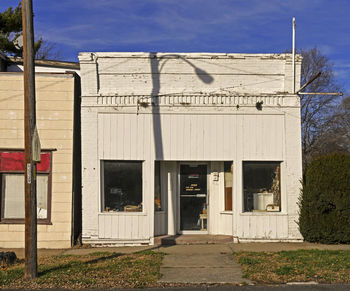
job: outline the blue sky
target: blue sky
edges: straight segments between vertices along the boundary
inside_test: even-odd
[[[276,53],[291,49],[291,18],[295,15],[297,24],[296,41],[297,48],[307,49],[316,46],[334,63],[336,76],[346,89],[350,92],[350,59],[348,54],[350,46],[350,0],[345,0],[151,0],[34,0],[34,27],[36,35],[55,43],[65,60],[76,61],[78,53],[82,51],[133,51],[188,52]],[[0,11],[4,10],[9,6],[17,6],[18,0],[0,0]]]

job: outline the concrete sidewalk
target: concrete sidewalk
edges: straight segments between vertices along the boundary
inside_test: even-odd
[[[38,257],[54,256],[59,255],[87,255],[92,253],[101,252],[109,252],[114,253],[128,254],[137,252],[150,249],[155,250],[159,248],[156,246],[130,246],[126,247],[76,247],[69,249],[38,249]],[[0,248],[0,252],[14,251],[19,259],[23,259],[25,256],[25,250],[21,248],[22,249],[10,249]]]
[[[288,251],[302,249],[310,249],[333,250],[350,250],[350,245],[341,244],[337,245],[328,245],[304,242],[300,243],[286,243],[280,242],[272,243],[268,242],[244,243],[239,243],[235,244],[231,243],[220,243],[217,245],[227,245],[233,252],[246,251],[267,252]],[[96,252],[111,252],[124,253],[126,254],[149,249],[154,250],[159,250],[165,251],[171,247],[161,246],[128,246],[126,247],[76,247],[69,249],[38,249],[38,257],[57,255],[84,255]],[[17,257],[21,259],[24,258],[24,248],[16,249],[10,249],[0,248],[0,252],[13,251],[16,253]],[[215,248],[216,244],[211,244],[206,241],[203,243],[198,243],[193,245],[198,247],[202,245],[208,246],[208,249]]]
[[[187,283],[198,284],[202,283],[211,284],[232,284],[251,283],[248,279],[243,279],[241,269],[238,263],[234,261],[232,254],[232,245],[228,244],[206,244],[204,245],[177,245],[165,247],[160,247],[159,250],[167,254],[164,258],[160,271],[162,275],[160,282],[173,283]]]

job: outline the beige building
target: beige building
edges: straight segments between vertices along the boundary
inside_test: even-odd
[[[38,248],[69,248],[77,238],[80,232],[80,141],[80,78],[75,72],[57,73],[52,73],[52,68],[50,73],[36,73],[36,94],[37,126],[42,148],[41,161],[38,165],[37,188]],[[0,239],[0,247],[9,248],[24,248],[24,158],[23,154],[24,144],[24,118],[23,73],[19,72],[0,72],[0,180],[1,188]]]
[[[215,234],[230,235],[234,241],[298,241],[302,239],[298,229],[298,198],[300,193],[301,165],[301,143],[300,100],[293,87],[299,88],[301,57],[297,55],[294,75],[292,54],[231,54],[209,53],[81,53],[79,57],[82,81],[82,238],[84,243],[107,244],[154,244],[154,236],[185,234]]]

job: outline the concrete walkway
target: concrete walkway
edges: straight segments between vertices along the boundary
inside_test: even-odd
[[[211,284],[239,284],[243,282],[250,283],[249,280],[242,278],[242,274],[240,266],[233,260],[231,244],[207,244],[203,245],[177,245],[165,247],[160,247],[159,250],[167,254],[164,258],[160,271],[162,275],[160,282],[173,283],[187,283],[198,284],[202,283]]]

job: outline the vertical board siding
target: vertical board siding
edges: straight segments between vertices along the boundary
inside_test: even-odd
[[[228,213],[221,213],[220,216],[220,222],[218,234],[229,235],[233,235],[232,230],[232,219],[233,215]]]
[[[115,239],[128,240],[149,239],[149,236],[147,228],[147,216],[138,214],[132,215],[124,215],[120,214],[116,215],[110,214],[100,214],[98,217],[99,226],[99,230],[98,234],[100,239]]]
[[[219,160],[234,161],[240,151],[244,160],[261,160],[268,159],[283,160],[283,143],[281,131],[283,130],[283,115],[261,115],[199,114],[195,115],[183,114],[163,114],[155,118],[154,115],[130,113],[121,114],[99,113],[98,118],[99,132],[98,143],[100,159],[123,160],[140,160],[145,161],[143,171],[144,186],[143,191],[144,210],[147,215],[125,215],[119,214],[110,218],[105,214],[99,215],[99,237],[115,239],[147,239],[152,236],[154,226],[154,234],[164,234],[166,230],[166,215],[156,213],[151,226],[150,221],[151,217],[150,212],[154,196],[150,181],[154,178],[154,159],[173,161],[188,161],[195,160],[212,161]],[[212,170],[220,172],[220,182],[214,182],[210,189],[210,205],[209,232],[213,234],[233,234],[233,215],[220,213],[224,210],[223,162],[214,162]],[[241,216],[239,236],[246,238],[281,238],[287,236],[287,231],[282,230],[283,225],[288,225],[285,216],[262,216]],[[239,190],[237,195],[242,195]]]
[[[149,157],[147,151],[151,150],[159,160],[202,160],[206,161],[215,160],[233,160],[236,155],[236,146],[242,142],[243,160],[283,160],[283,138],[282,134],[284,125],[283,115],[210,115],[162,114],[158,119],[149,114],[134,114],[99,114],[99,135],[98,142],[100,159],[145,160]],[[154,136],[153,126],[156,130],[156,136]]]
[[[238,234],[239,238],[252,239],[284,239],[288,238],[288,226],[287,228],[288,220],[288,215],[263,215],[265,214],[253,215],[255,214],[249,215],[244,214],[240,216],[240,224],[243,226]]]
[[[155,214],[154,221],[155,219],[154,228],[154,235],[156,236],[163,235],[167,234],[167,225],[166,213],[163,211],[156,211]]]

